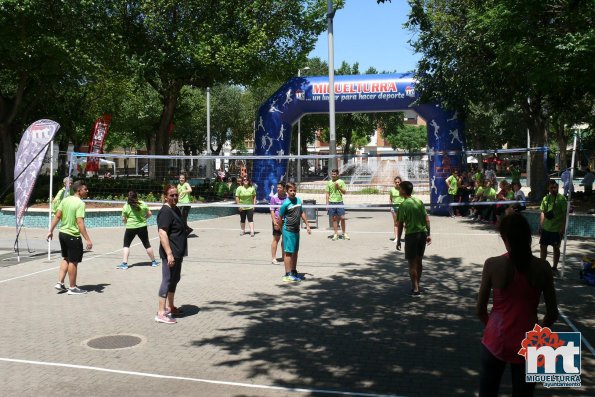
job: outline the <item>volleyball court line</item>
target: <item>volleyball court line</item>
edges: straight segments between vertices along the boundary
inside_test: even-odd
[[[231,386],[255,389],[272,390],[276,390],[285,392],[312,393],[364,397],[407,397],[400,395],[392,395],[371,393],[355,392],[325,389],[316,389],[293,387],[274,386],[257,384],[214,380],[198,378],[164,375],[152,373],[120,370],[98,367],[71,364],[39,361],[14,359],[0,357],[0,361],[24,364],[59,367],[66,368],[87,370],[117,374],[172,380],[181,380],[202,383]]]
[[[58,269],[60,266],[56,266],[49,268],[31,273],[11,278],[8,279],[0,280],[0,284],[11,281],[27,277],[41,273]],[[101,254],[90,256],[92,257],[85,258],[85,261],[90,261],[98,258],[116,253],[123,250],[121,247],[120,249],[113,251]],[[143,243],[137,243],[130,246],[132,247],[143,244]],[[148,239],[150,240],[154,240],[159,238],[159,236]]]

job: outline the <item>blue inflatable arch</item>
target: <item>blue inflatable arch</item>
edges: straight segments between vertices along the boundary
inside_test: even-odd
[[[335,77],[335,113],[366,112],[391,112],[410,109],[416,112],[427,122],[431,196],[431,204],[441,204],[447,192],[446,180],[453,169],[461,169],[463,156],[461,151],[465,145],[465,137],[463,126],[459,121],[457,114],[433,104],[411,105],[417,98],[415,87],[416,82],[411,74],[385,74],[381,75],[348,75]],[[326,76],[292,78],[286,83],[259,108],[256,126],[254,155],[272,156],[289,154],[292,126],[304,115],[318,113],[329,113],[329,82]],[[287,160],[263,159],[253,161],[252,180],[260,187],[257,191],[257,199],[262,200],[267,198],[271,186],[276,184],[287,171]],[[447,208],[434,206],[434,213],[447,214]]]

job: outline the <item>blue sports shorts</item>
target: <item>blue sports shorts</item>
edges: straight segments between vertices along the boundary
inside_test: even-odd
[[[328,213],[328,215],[332,217],[337,216],[344,216],[345,214],[345,209],[341,207],[339,208],[329,208]],[[329,205],[339,205],[343,206],[343,202],[330,202]]]

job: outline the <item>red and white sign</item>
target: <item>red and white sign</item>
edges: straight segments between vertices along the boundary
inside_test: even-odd
[[[103,147],[108,131],[111,120],[111,115],[106,114],[96,120],[91,134],[91,138],[89,144],[89,154],[99,154],[103,153]],[[99,158],[95,157],[88,157],[86,165],[86,171],[98,172],[99,168]]]

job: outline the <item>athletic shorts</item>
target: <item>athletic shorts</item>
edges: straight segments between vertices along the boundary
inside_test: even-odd
[[[285,253],[297,253],[299,250],[299,246],[300,236],[299,232],[292,232],[288,231],[283,228],[282,232],[283,240],[283,249]]]
[[[424,232],[419,232],[417,233],[407,234],[405,237],[405,258],[409,260],[414,258],[423,256],[425,251],[426,245],[427,234]]]
[[[277,230],[275,228],[275,224],[276,223],[272,222],[272,235],[275,236],[281,236],[282,234],[282,233],[281,229]]]
[[[539,243],[540,245],[549,246],[547,245],[555,246],[559,246],[561,242],[561,236],[559,232],[551,232],[543,230],[541,233],[541,235]]]
[[[241,223],[245,223],[246,221],[246,217],[248,220],[248,222],[253,222],[253,219],[254,209],[242,210],[240,209],[239,215],[240,213],[240,219]]]
[[[397,205],[392,204],[391,206],[391,210],[389,210],[393,213],[398,214],[398,212],[399,206]]]
[[[68,262],[77,263],[81,262],[83,257],[83,245],[81,236],[77,237],[65,233],[59,232],[59,240],[61,248],[62,257],[66,259]]]
[[[139,228],[126,229],[124,237],[123,247],[128,248],[130,247],[131,243],[137,235],[139,237],[145,249],[147,249],[151,247],[148,236],[148,232],[147,225],[143,227]]]
[[[332,217],[337,216],[344,216],[345,214],[345,209],[341,207],[337,208],[329,208],[328,213],[328,215]],[[343,202],[330,202],[329,205],[339,205],[343,206]]]

